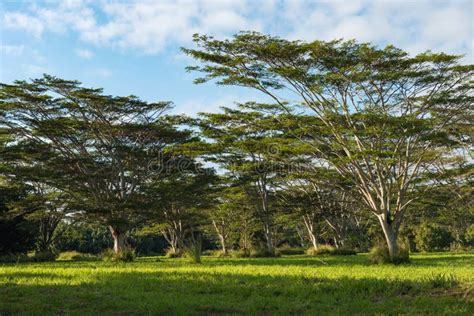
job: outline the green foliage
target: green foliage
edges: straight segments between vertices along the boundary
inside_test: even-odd
[[[161,194],[150,194],[147,187],[179,173],[192,170],[196,164],[183,154],[181,146],[194,140],[191,131],[177,127],[177,118],[165,114],[172,106],[170,102],[147,103],[134,96],[118,97],[103,94],[102,90],[83,87],[80,82],[61,79],[44,74],[43,78],[0,85],[0,127],[8,139],[0,148],[2,162],[0,172],[7,170],[23,183],[35,182],[35,189],[45,185],[61,192],[68,192],[68,210],[73,211],[91,221],[95,221],[107,226],[118,227],[125,232],[133,226],[135,220],[141,220],[148,211],[157,212],[154,202]]]
[[[10,254],[15,254],[11,257],[16,257],[20,254],[24,254],[28,251],[33,249],[36,241],[39,228],[37,220],[28,218],[23,214],[19,214],[13,210],[12,204],[24,200],[28,192],[28,186],[8,181],[5,181],[4,177],[0,175],[0,256],[9,257]],[[1,159],[0,157],[0,170],[1,168]]]
[[[306,251],[307,254],[312,256],[319,255],[333,255],[338,256],[336,255],[345,256],[356,255],[357,253],[355,250],[343,247],[336,248],[336,247],[329,245],[321,245],[316,249],[313,247],[308,248]]]
[[[112,246],[112,238],[109,231],[106,227],[84,223],[67,224],[64,223],[60,224],[66,228],[64,233],[57,239],[57,248],[61,251],[76,251],[80,253],[86,253],[99,254]]]
[[[299,247],[292,247],[288,245],[287,245],[277,248],[277,253],[281,255],[298,255],[305,254],[305,250],[303,248]]]
[[[31,257],[30,255],[30,260],[33,262],[43,262],[54,261],[57,259],[58,255],[58,254],[50,250],[45,250],[41,251],[35,251]]]
[[[68,251],[64,252],[61,252],[56,259],[58,261],[94,261],[99,260],[99,257],[91,254],[82,253],[75,251]]]
[[[316,255],[326,255],[331,254],[331,253],[334,248],[333,246],[329,245],[321,245],[317,248],[311,247],[307,249],[306,253],[309,255],[313,256]]]
[[[0,263],[11,263],[30,262],[31,260],[31,259],[28,255],[24,254],[5,254],[0,256]]]
[[[447,250],[453,240],[451,233],[443,227],[439,225],[426,223],[423,223],[415,229],[415,238],[416,248],[421,251],[436,251]]]
[[[278,257],[280,256],[280,253],[276,252],[270,252],[266,249],[264,248],[254,248],[250,250],[249,257],[254,258],[264,258],[269,257],[267,258]]]
[[[136,256],[135,250],[129,246],[125,246],[120,252],[116,253],[115,253],[113,249],[108,249],[102,252],[100,256],[103,261],[122,262],[130,262],[135,260]]]
[[[246,258],[250,257],[250,251],[245,251],[247,250],[238,249],[240,250],[233,250],[229,251],[229,256],[233,258]]]
[[[474,247],[474,224],[471,224],[468,228],[465,233],[465,239],[468,244],[470,247]]]
[[[172,251],[174,250],[170,248],[168,249],[167,249],[165,254],[166,258],[179,258],[183,256],[183,252],[179,250],[177,251]]]
[[[461,65],[461,56],[427,52],[414,56],[391,45],[383,47],[351,40],[314,41],[310,42],[288,40],[256,32],[240,32],[230,39],[219,40],[211,36],[195,34],[196,48],[183,48],[184,52],[196,60],[196,64],[186,69],[200,75],[195,82],[199,84],[212,81],[218,84],[251,88],[272,99],[275,104],[247,106],[247,111],[224,109],[224,114],[205,114],[208,123],[202,134],[218,135],[219,140],[237,146],[245,144],[236,154],[251,152],[265,158],[263,165],[264,174],[275,176],[265,168],[286,161],[290,166],[301,161],[305,171],[317,179],[318,166],[336,170],[354,189],[351,193],[362,203],[367,214],[376,214],[387,236],[396,235],[406,212],[419,197],[418,189],[424,186],[429,187],[453,178],[447,171],[446,177],[438,178],[428,170],[451,169],[453,160],[460,159],[472,165],[467,153],[472,143],[472,114],[474,65]],[[276,158],[267,152],[262,153],[263,145],[274,139],[283,149]],[[249,160],[235,165],[243,170],[251,170]],[[271,186],[272,180],[265,185]]]
[[[369,257],[369,261],[373,264],[396,264],[394,265],[409,263],[410,261],[408,248],[401,245],[399,245],[398,253],[391,258],[389,254],[389,250],[385,244],[380,244],[373,247],[370,251]]]
[[[184,247],[183,252],[185,256],[185,257],[189,259],[191,263],[198,264],[202,263],[201,262],[202,248],[202,242],[200,238],[196,238],[191,241]]]

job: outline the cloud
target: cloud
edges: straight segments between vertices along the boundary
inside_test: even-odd
[[[101,77],[106,78],[111,76],[112,75],[112,71],[106,68],[97,68],[92,71],[91,72],[92,75]]]
[[[0,45],[0,55],[14,56],[18,56],[23,54],[24,50],[24,45]]]
[[[89,50],[85,49],[76,49],[75,51],[76,55],[80,57],[85,59],[89,59],[93,57],[94,54]]]
[[[27,11],[6,11],[1,18],[3,27],[23,30],[38,38],[47,32],[62,34],[74,33],[81,41],[97,45],[136,51],[147,54],[159,53],[172,46],[189,45],[192,34],[196,32],[210,34],[220,37],[227,37],[241,30],[257,30],[293,39],[313,40],[318,39],[328,40],[336,38],[355,38],[362,41],[371,41],[382,45],[390,43],[415,53],[428,49],[445,51],[449,53],[466,53],[472,56],[473,20],[474,4],[471,0],[411,1],[407,0],[391,1],[379,1],[357,0],[350,1],[274,0],[255,1],[247,0],[160,0],[160,1],[114,2],[69,1],[51,2],[32,7]]]

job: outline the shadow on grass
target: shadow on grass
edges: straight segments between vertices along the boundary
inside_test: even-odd
[[[93,283],[86,282],[71,286],[69,276],[48,272],[12,273],[13,277],[30,278],[29,282],[16,284],[11,282],[0,286],[0,315],[9,314],[103,314],[107,315],[180,314],[195,314],[199,315],[224,314],[382,314],[469,314],[473,307],[472,303],[462,298],[460,293],[448,295],[445,289],[435,289],[427,282],[395,280],[384,280],[373,278],[328,278],[322,277],[253,275],[233,273],[203,273],[190,270],[185,271],[165,270],[154,272],[131,271],[124,270],[114,274],[104,269]],[[41,285],[41,283],[51,283],[52,278],[55,284]]]

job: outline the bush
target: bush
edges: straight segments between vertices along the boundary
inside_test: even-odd
[[[165,253],[166,258],[179,258],[183,256],[183,255],[182,251],[179,250],[175,252],[176,251],[174,251],[170,248],[166,250],[166,255]]]
[[[371,263],[376,264],[390,264],[388,263],[396,264],[409,263],[409,253],[408,248],[402,245],[399,245],[398,254],[391,260],[388,249],[386,245],[377,245],[372,248],[369,255],[369,259]]]
[[[464,238],[466,242],[467,247],[474,247],[474,224],[471,224],[466,231],[465,234]]]
[[[124,249],[118,253],[115,253],[113,249],[108,249],[102,252],[101,257],[103,261],[126,262],[130,262],[134,260],[136,256],[135,250],[130,247],[124,247]]]
[[[31,258],[28,256],[24,254],[8,254],[0,256],[0,263],[12,263],[27,262],[31,261]]]
[[[197,264],[201,263],[202,247],[202,242],[201,235],[196,233],[196,237],[192,232],[191,235],[189,242],[184,246],[184,255],[188,258],[189,258],[191,263]]]
[[[250,252],[249,257],[254,258],[274,257],[278,257],[280,256],[278,253],[274,252],[272,253],[265,249],[261,248],[255,248],[257,249],[252,249]]]
[[[441,226],[433,224],[423,223],[415,230],[415,240],[416,246],[418,250],[427,252],[432,251],[439,251],[448,249],[453,239],[452,235],[448,230]]]
[[[201,256],[206,256],[223,257],[230,256],[230,252],[229,252],[226,254],[224,254],[222,250],[204,250],[206,251],[202,251]]]
[[[91,254],[86,254],[75,251],[67,251],[65,252],[61,252],[58,256],[56,260],[59,261],[93,261],[98,259],[98,257]]]
[[[52,251],[48,250],[44,250],[46,251],[38,251],[34,252],[32,256],[30,257],[30,261],[35,262],[44,262],[55,261],[58,256],[57,254]]]
[[[277,249],[277,253],[278,253],[281,255],[297,255],[304,254],[305,252],[303,248],[286,246],[284,246]]]
[[[242,250],[232,250],[229,252],[229,256],[233,258],[246,258],[250,257],[250,252]]]
[[[332,252],[329,254],[334,255],[344,256],[353,255],[357,255],[357,253],[355,250],[343,247],[339,248],[334,248]]]
[[[307,254],[312,256],[319,255],[329,255],[333,251],[334,247],[330,245],[322,245],[317,248],[311,247],[307,250]]]
[[[307,254],[312,256],[319,255],[356,255],[357,253],[356,251],[351,249],[342,247],[343,248],[336,248],[330,245],[322,245],[317,248],[317,249],[313,247],[309,248],[306,252]]]

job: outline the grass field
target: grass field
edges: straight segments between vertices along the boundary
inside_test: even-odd
[[[113,315],[144,314],[311,314],[459,314],[472,315],[474,311],[473,291],[474,279],[474,254],[412,254],[412,264],[396,266],[389,265],[381,266],[368,265],[366,255],[323,257],[292,256],[268,259],[240,259],[205,257],[200,265],[189,264],[185,259],[167,259],[160,257],[143,257],[131,263],[114,263],[97,261],[6,264],[0,265],[0,315],[19,314],[101,314]]]

